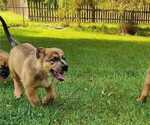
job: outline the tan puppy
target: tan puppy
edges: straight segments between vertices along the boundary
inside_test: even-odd
[[[11,49],[9,56],[9,60],[8,62],[10,71],[14,84],[14,95],[16,98],[20,98],[22,93],[22,88],[24,88],[25,92],[25,93],[32,106],[38,105],[41,102],[36,94],[36,89],[40,87],[44,87],[47,93],[47,94],[43,100],[43,104],[47,104],[53,101],[55,97],[55,92],[54,88],[50,82],[49,84],[48,78],[48,74],[51,73],[52,77],[60,81],[64,81],[64,72],[68,70],[68,65],[65,60],[64,56],[64,52],[60,49],[56,48],[37,48],[32,45],[28,43],[17,45],[16,44],[10,33],[6,24],[6,23],[2,17],[0,17],[1,23],[2,21],[3,28],[10,43],[14,48]]]
[[[12,49],[10,53],[9,60],[9,67],[14,83],[14,95],[18,98],[21,96],[22,92],[22,86],[25,90],[25,92],[28,98],[28,99],[33,106],[39,104],[39,100],[37,96],[36,95],[36,89],[39,87],[43,87],[47,91],[47,95],[43,101],[44,104],[48,104],[49,102],[53,101],[55,97],[55,93],[54,89],[50,83],[48,81],[48,74],[50,71],[52,75],[57,79],[61,81],[65,80],[64,79],[64,71],[67,71],[68,66],[64,59],[64,53],[62,50],[55,48],[36,48],[30,44],[26,43],[17,46]]]
[[[0,80],[3,80],[7,78],[9,74],[8,61],[9,56],[7,52],[5,52],[2,50],[0,50]]]
[[[148,95],[149,95],[150,89],[150,67],[147,72],[147,74],[145,80],[143,89],[140,96],[137,98],[137,101],[145,102]]]

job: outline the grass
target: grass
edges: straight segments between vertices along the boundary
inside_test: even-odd
[[[101,125],[143,125],[150,124],[150,98],[146,104],[139,104],[135,101],[137,96],[138,96],[143,83],[146,71],[150,61],[150,38],[137,36],[129,36],[109,35],[105,34],[79,31],[69,28],[58,30],[47,26],[39,27],[14,27],[10,29],[15,38],[20,42],[28,41],[34,45],[40,47],[55,47],[62,48],[65,52],[68,61],[70,66],[69,71],[66,75],[66,80],[60,84],[56,84],[56,88],[58,93],[58,96],[54,104],[47,107],[40,107],[32,108],[28,102],[25,96],[18,100],[13,97],[13,87],[12,82],[9,78],[6,83],[0,82],[0,124],[3,125],[58,125]],[[4,50],[9,51],[10,49],[1,27],[0,28],[0,41],[1,39],[0,47]],[[40,89],[38,93],[41,97],[44,95],[44,91]]]
[[[23,23],[23,17],[10,11],[0,11],[0,16],[2,16],[7,22],[7,24],[12,25],[12,24],[15,25],[22,25]],[[26,19],[26,21],[27,21],[27,20]]]

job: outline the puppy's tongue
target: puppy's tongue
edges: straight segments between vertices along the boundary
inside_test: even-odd
[[[61,81],[64,81],[64,75],[62,74],[57,73],[56,78]]]
[[[64,81],[64,74],[62,73],[57,72],[53,70],[52,69],[52,74],[56,79],[60,81]]]

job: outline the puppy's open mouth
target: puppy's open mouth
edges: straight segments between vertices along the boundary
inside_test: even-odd
[[[61,72],[56,71],[52,69],[50,71],[54,78],[55,78],[60,81],[64,81],[64,72],[63,71]]]

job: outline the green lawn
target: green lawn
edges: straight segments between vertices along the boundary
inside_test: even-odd
[[[32,108],[24,95],[20,100],[16,100],[13,96],[13,88],[12,81],[8,80],[5,84],[1,82],[0,87],[0,125],[72,125],[142,125],[146,125],[150,124],[150,97],[146,104],[141,105],[136,102],[136,98],[139,94],[141,88],[143,84],[145,74],[147,68],[150,63],[150,38],[146,37],[132,36],[125,36],[109,35],[97,33],[76,31],[73,29],[68,28],[68,29],[57,30],[47,26],[43,27],[25,27],[27,28],[19,27],[20,28],[15,27],[10,29],[16,39],[21,42],[31,42],[34,46],[51,47],[58,47],[64,50],[70,66],[69,71],[66,75],[66,80],[61,84],[56,85],[58,96],[54,104],[47,107],[40,107]],[[0,42],[2,39],[1,47],[5,50],[9,51],[8,43],[0,26]],[[38,93],[41,97],[44,95],[44,91],[40,89]]]

